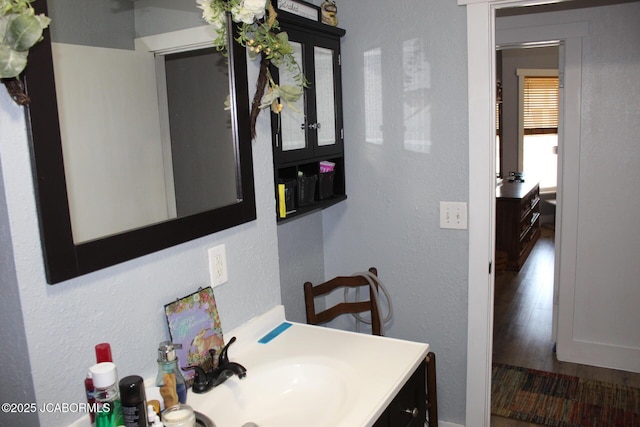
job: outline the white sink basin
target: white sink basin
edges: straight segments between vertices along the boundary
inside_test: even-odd
[[[208,398],[205,404],[198,404],[198,410],[212,419],[218,427],[239,427],[251,422],[260,427],[278,427],[290,425],[305,426],[330,426],[333,420],[339,419],[346,410],[347,384],[345,380],[348,370],[345,365],[336,360],[301,358],[303,359],[286,359],[273,363],[268,363],[248,369],[246,378],[240,379],[233,377],[206,394]],[[191,394],[191,399],[200,398]]]
[[[271,311],[233,331],[227,336],[237,336],[237,341],[229,348],[229,360],[242,364],[248,370],[245,378],[230,377],[227,381],[204,394],[188,393],[187,403],[197,411],[207,416],[219,427],[240,427],[244,426],[275,427],[371,427],[427,354],[429,345],[290,322],[285,322],[283,309],[279,308]]]

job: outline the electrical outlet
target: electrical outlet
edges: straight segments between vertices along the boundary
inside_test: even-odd
[[[215,287],[227,282],[228,280],[227,266],[225,245],[221,244],[208,250],[211,286]]]
[[[467,202],[444,202],[440,201],[440,228],[455,229],[467,229]]]

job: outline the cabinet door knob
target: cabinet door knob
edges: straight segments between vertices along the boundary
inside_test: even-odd
[[[306,126],[304,122],[300,125],[300,129],[303,130],[306,128],[313,130],[318,130],[321,128],[321,124],[319,123],[312,123],[307,125]]]
[[[410,409],[405,409],[404,412],[410,414],[413,418],[417,418],[419,414],[419,411],[417,407],[416,408]]]

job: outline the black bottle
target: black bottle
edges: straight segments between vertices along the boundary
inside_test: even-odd
[[[147,427],[147,411],[145,389],[142,377],[135,375],[131,375],[120,380],[119,385],[122,413],[125,427]]]

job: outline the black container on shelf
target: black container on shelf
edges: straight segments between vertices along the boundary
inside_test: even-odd
[[[298,176],[297,181],[297,206],[300,207],[309,205],[314,203],[315,199],[316,183],[318,179],[318,175],[304,175],[302,176]]]
[[[284,200],[285,204],[286,212],[290,212],[295,210],[295,205],[296,189],[297,183],[295,179],[279,179],[278,184],[284,186]]]
[[[328,172],[321,172],[319,175],[319,199],[321,200],[329,198],[334,195],[333,186],[334,181],[335,171]]]

